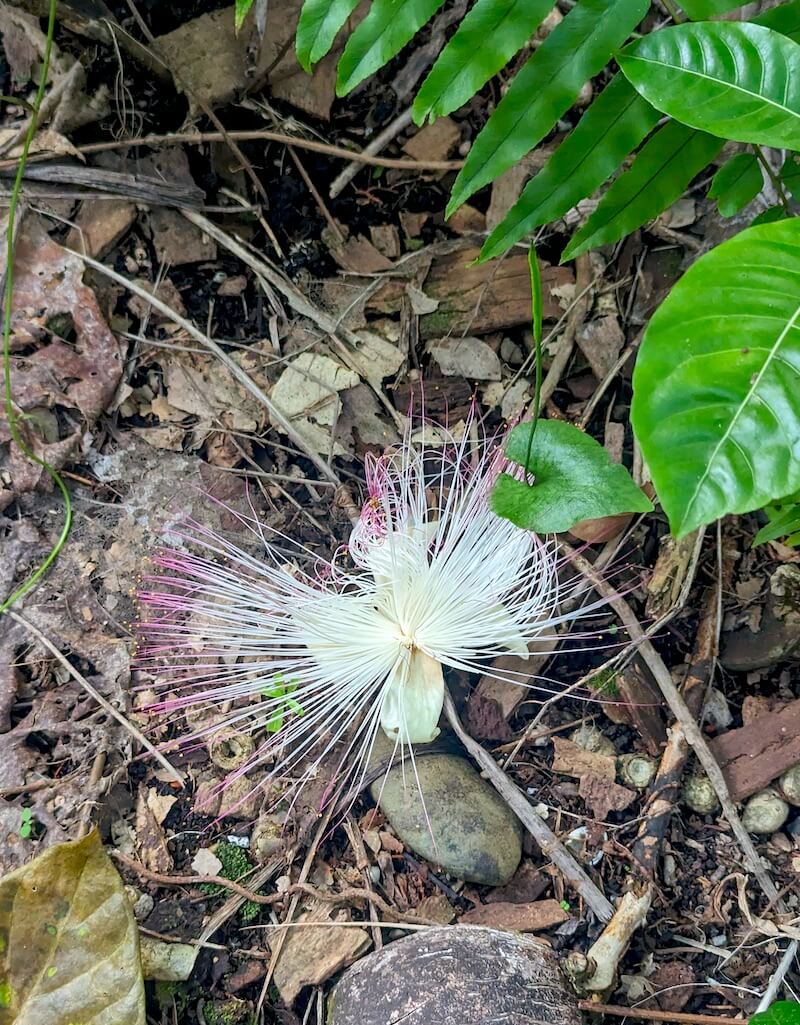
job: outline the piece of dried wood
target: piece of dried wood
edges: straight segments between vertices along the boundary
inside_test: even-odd
[[[733,800],[738,802],[757,792],[794,765],[800,763],[800,698],[778,711],[762,715],[748,725],[732,730],[709,742],[709,746],[725,776]]]

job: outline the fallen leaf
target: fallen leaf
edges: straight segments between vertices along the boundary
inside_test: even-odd
[[[447,338],[430,344],[429,351],[445,376],[461,376],[470,380],[484,380],[499,381],[503,373],[499,357],[487,343],[478,338],[469,336],[461,338]]]
[[[326,923],[348,920],[342,911],[336,912],[331,905],[314,902],[305,913],[298,917],[299,925],[288,931],[274,971],[274,980],[282,998],[287,1005],[292,1005],[305,985],[320,985],[337,972],[353,962],[370,948],[371,940],[366,930],[358,928],[342,928]]]
[[[190,222],[178,211],[161,207],[151,209],[148,215],[148,223],[155,251],[159,261],[171,266],[176,266],[215,260],[217,253],[216,243],[196,226]]]
[[[121,878],[105,852],[96,831],[83,839],[54,846],[25,866],[0,880],[0,1011],[0,1025],[131,1025],[145,1025],[145,999],[139,955],[138,931]]]
[[[147,805],[154,817],[157,824],[161,825],[171,809],[177,801],[177,796],[166,794],[159,794],[154,788],[148,788],[146,797]]]
[[[332,440],[331,429],[336,425],[342,410],[342,404],[338,392],[359,385],[359,376],[329,357],[306,351],[289,363],[273,387],[271,397],[274,403],[295,427],[313,449],[327,455],[331,450],[336,454],[345,454],[344,446]]]
[[[103,259],[125,235],[136,220],[137,209],[134,203],[121,201],[112,202],[101,200],[84,199],[82,203],[67,237],[66,243],[69,248],[88,255],[96,259]]]
[[[210,848],[199,848],[195,854],[191,864],[192,870],[199,875],[219,875],[222,869],[222,863],[215,853]]]
[[[555,899],[525,903],[497,902],[478,906],[461,916],[459,920],[462,924],[477,925],[522,932],[533,932],[543,930],[562,923],[568,919],[569,915]]]
[[[553,771],[574,777],[580,778],[588,774],[613,782],[616,774],[615,759],[610,756],[584,750],[572,741],[558,737],[553,737],[554,748]]]
[[[619,356],[625,341],[625,337],[616,315],[607,315],[588,322],[577,332],[576,342],[589,363],[593,374],[598,381],[602,381],[611,369]]]
[[[26,418],[23,427],[34,450],[56,468],[63,465],[111,401],[121,376],[122,363],[119,345],[102,316],[95,295],[82,281],[84,266],[79,257],[70,254],[48,236],[41,222],[29,215],[16,247],[11,335],[13,401]],[[42,477],[42,468],[26,459],[14,446],[6,462],[13,483],[11,489],[0,489],[0,509],[18,493],[33,489]],[[70,431],[58,439],[47,439],[47,418],[58,407],[80,412],[83,422],[67,427],[62,427],[59,418],[53,421],[56,431]],[[0,422],[0,442],[9,441],[8,427]],[[0,274],[5,270],[5,253],[0,256]],[[35,424],[43,423],[44,439],[37,431]],[[59,336],[58,330],[71,337],[68,342]]]
[[[636,792],[604,777],[588,771],[580,776],[579,795],[598,819],[605,819],[610,811],[623,811],[635,800]]]
[[[443,893],[436,893],[423,898],[414,910],[415,915],[426,918],[444,925],[450,925],[457,916],[454,909]]]
[[[139,790],[137,799],[135,829],[137,855],[146,868],[158,873],[166,873],[172,870],[172,860],[163,831],[148,803],[146,787],[142,786]]]
[[[417,131],[403,146],[403,151],[415,160],[446,160],[460,139],[460,128],[449,116],[443,116]]]

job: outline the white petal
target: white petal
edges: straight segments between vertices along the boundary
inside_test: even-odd
[[[437,724],[442,710],[444,695],[444,683],[441,663],[415,648],[411,653],[398,660],[385,689],[381,711],[381,726],[388,737],[404,744],[431,742],[440,732]]]

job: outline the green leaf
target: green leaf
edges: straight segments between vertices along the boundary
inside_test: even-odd
[[[794,199],[800,201],[800,155],[796,154],[788,154],[780,171],[780,180]]]
[[[763,224],[768,224],[785,219],[786,215],[786,211],[782,205],[775,205],[766,209],[751,220],[751,227]]]
[[[482,248],[480,261],[487,260],[506,251],[513,244],[539,226],[556,220],[602,185],[657,123],[661,115],[638,94],[622,75],[616,75],[586,111],[573,131],[562,143],[539,173],[529,181],[518,201],[491,234]]]
[[[720,213],[725,217],[733,216],[750,203],[760,192],[763,186],[763,174],[757,157],[751,153],[741,153],[734,156],[717,171],[712,181],[708,194],[709,198],[716,199]]]
[[[787,498],[775,503],[766,506],[764,510],[768,518],[768,523],[758,531],[753,541],[753,547],[782,538],[787,546],[794,547],[800,545],[800,491]]]
[[[235,27],[235,32],[238,34],[243,24],[245,19],[253,4],[254,0],[235,0],[235,13],[234,17]]]
[[[413,116],[417,124],[449,113],[468,101],[489,79],[497,73],[524,44],[553,7],[553,0],[478,0],[441,53],[419,90],[412,108]]]
[[[651,320],[644,337],[633,375],[634,393],[630,418],[673,533],[679,537],[725,514],[749,512],[800,488],[800,220],[793,219],[749,228],[700,258],[677,283]]]
[[[786,1001],[781,1001],[771,1005],[766,1012],[754,1015],[750,1020],[750,1025],[800,1025],[800,1003]]]
[[[145,1002],[139,953],[138,931],[121,878],[105,852],[95,831],[82,840],[52,846],[24,867],[0,879],[0,1025],[145,1025]]]
[[[570,12],[548,36],[516,76],[508,91],[474,142],[466,161],[454,184],[447,210],[448,216],[472,195],[518,161],[544,138],[573,103],[584,83],[604,68],[612,52],[624,41],[646,13],[649,5],[647,0],[579,0]]]
[[[751,23],[710,22],[675,26],[657,31],[629,45],[618,57],[620,67],[634,86],[652,105],[687,125],[727,139],[777,147],[800,148],[800,45],[772,29]]]
[[[410,40],[419,29],[436,13],[445,0],[373,0],[368,14],[360,23],[348,41],[339,63],[336,91],[338,96],[346,95],[361,82],[387,64]]]
[[[330,50],[337,35],[358,4],[358,0],[304,0],[297,28],[295,41],[297,57],[300,64],[307,72],[311,71],[312,65],[322,59]]]
[[[741,5],[740,0],[680,0],[680,5],[692,21],[701,21],[711,19],[735,9]]]
[[[790,2],[781,4],[764,12],[750,19],[754,23],[768,27],[792,39],[796,42],[800,42],[800,0],[790,0]]]
[[[617,241],[654,218],[679,198],[692,180],[720,151],[723,144],[721,140],[673,121],[666,124],[653,135],[636,156],[632,164],[608,189],[595,210],[583,226],[571,239],[562,256],[562,263],[591,248]]]
[[[572,424],[555,420],[539,420],[531,453],[530,469],[535,482],[532,486],[507,474],[501,474],[495,483],[490,500],[494,512],[521,527],[541,533],[562,532],[583,520],[630,512],[647,512],[653,508],[648,498],[635,484],[624,467],[611,461],[607,452],[599,443]],[[505,455],[514,462],[524,465],[532,423],[523,423],[514,428],[508,438]]]

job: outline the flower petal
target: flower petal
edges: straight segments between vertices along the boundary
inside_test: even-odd
[[[403,657],[396,663],[385,688],[381,710],[381,726],[388,737],[403,744],[427,743],[433,740],[440,732],[437,724],[441,713],[444,697],[444,683],[442,667],[439,662],[418,649],[405,649]]]

